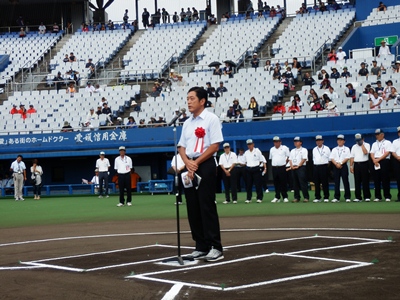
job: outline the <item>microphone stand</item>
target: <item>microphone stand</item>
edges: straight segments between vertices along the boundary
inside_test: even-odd
[[[181,254],[180,228],[180,220],[179,207],[180,205],[178,201],[180,194],[178,176],[180,176],[180,174],[178,174],[178,169],[177,165],[178,159],[177,154],[178,156],[177,133],[177,127],[176,123],[179,117],[179,115],[177,115],[169,124],[173,123],[174,140],[175,150],[175,167],[174,182],[176,201],[175,205],[176,207],[176,212],[177,234],[177,257],[175,257],[163,260],[162,263],[178,262],[180,266],[184,265],[184,261],[194,261],[194,259],[190,257],[182,257]]]

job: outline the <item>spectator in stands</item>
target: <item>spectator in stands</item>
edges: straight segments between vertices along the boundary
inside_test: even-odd
[[[184,79],[183,81],[183,76],[179,74],[177,76],[178,82],[177,80],[176,85],[180,87],[184,87],[188,85],[186,81]]]
[[[330,4],[332,9],[335,10],[339,10],[341,8],[339,4],[334,0],[332,0]],[[328,2],[329,4],[329,1]]]
[[[153,127],[164,127],[166,126],[166,122],[163,115],[160,114],[158,117],[158,121],[157,119],[155,122],[156,125]]]
[[[397,100],[398,96],[398,94],[396,88],[392,86],[391,88],[391,92],[390,93],[385,95],[385,99],[386,101],[393,100]]]
[[[64,80],[61,75],[61,72],[59,72],[58,71],[57,76],[55,76],[53,80],[56,84],[57,94],[58,92],[61,88],[64,81]]]
[[[379,12],[384,11],[388,10],[387,9],[386,5],[382,2],[380,2],[378,7],[377,10]]]
[[[71,62],[72,63],[77,61],[76,56],[72,53],[74,52],[71,52],[69,58],[69,62]]]
[[[382,96],[381,98],[375,90],[372,95],[371,94],[369,99],[370,103],[370,109],[373,110],[379,110],[380,108],[380,106],[383,101]]]
[[[242,111],[242,107],[240,106],[239,101],[236,97],[233,101],[233,107],[235,111]]]
[[[182,115],[180,119],[179,117],[179,125],[181,125],[189,118],[186,113],[186,108],[184,111],[182,108]]]
[[[293,57],[292,65],[292,69],[297,69],[297,74],[298,76],[301,75],[302,68],[300,63],[296,57]],[[297,85],[297,78],[295,78],[295,82]]]
[[[323,94],[322,97],[321,101],[322,100],[321,106],[322,105],[324,109],[328,109],[328,106],[331,101],[331,100],[327,94]]]
[[[261,18],[265,18],[264,17],[262,12],[258,12],[257,17],[258,20],[263,19]]]
[[[222,70],[221,70],[219,65],[218,65],[216,66],[215,67],[215,68],[213,72],[213,75],[217,75],[221,76],[222,74]]]
[[[54,33],[58,33],[59,31],[59,25],[58,27],[57,23],[54,23],[52,27],[52,32]]]
[[[329,89],[329,88],[331,85],[331,83],[329,79],[329,75],[327,74],[325,74],[325,78],[321,81],[320,85],[320,89]]]
[[[326,8],[325,3],[320,0],[319,1],[319,5],[320,3],[319,7],[319,11],[323,12],[327,11],[327,6]]]
[[[257,5],[258,12],[261,13],[263,12],[263,4],[262,0],[258,0]]]
[[[107,24],[107,26],[108,30],[109,30],[113,31],[114,29],[114,22],[113,24],[112,20],[109,20]]]
[[[90,81],[88,81],[87,84],[86,88],[85,86],[85,91],[86,93],[90,93],[91,96],[92,94],[95,90],[94,86],[92,85]]]
[[[234,109],[232,104],[228,106],[230,107],[229,108],[226,114],[226,117],[231,120],[232,119],[236,117],[236,113],[235,109]]]
[[[332,50],[328,53],[327,57],[327,61],[330,62],[335,62],[335,64],[337,60],[336,51],[334,49],[330,49]]]
[[[343,50],[342,47],[339,47],[338,50],[337,54],[336,52],[337,62],[344,62],[346,58],[347,55],[346,54]]]
[[[19,37],[22,38],[26,37],[26,33],[23,27],[21,27],[19,33]]]
[[[294,114],[300,112],[301,110],[297,103],[297,102],[294,98],[291,103],[291,106],[289,106],[287,111],[290,113]]]
[[[285,61],[283,66],[282,69],[283,73],[286,72],[289,67],[290,67],[288,61]]]
[[[69,122],[68,121],[64,121],[64,125],[61,130],[61,132],[72,132],[73,130],[73,129]]]
[[[12,114],[18,114],[18,110],[16,105],[14,104],[12,109],[10,110],[10,114],[14,115]]]
[[[321,104],[320,100],[318,99],[314,101],[310,111],[316,111],[316,112],[324,110],[324,108]]]
[[[308,13],[308,11],[307,7],[305,3],[302,3],[302,4],[298,11],[296,11],[296,14],[301,14],[301,15],[305,13]]]
[[[288,80],[289,84],[289,86],[290,90],[294,90],[295,88],[294,83],[295,85],[295,79],[290,67],[287,67],[287,69],[285,73],[281,75],[285,75],[283,76]]]
[[[140,119],[139,121],[139,125],[138,128],[146,128],[147,127],[145,123],[145,120],[144,119]]]
[[[39,34],[45,34],[46,32],[46,27],[43,23],[42,21],[39,27],[38,26]]]
[[[319,97],[317,93],[316,93],[314,89],[310,89],[309,95],[307,97],[307,102],[309,105],[319,99]]]
[[[388,80],[386,83],[386,86],[383,91],[383,97],[387,97],[385,96],[391,93],[391,88],[393,87],[393,83],[392,80]]]
[[[307,85],[311,87],[312,85],[316,84],[315,80],[311,77],[309,73],[308,72],[306,73],[305,74],[302,80],[304,83],[304,85]]]
[[[96,93],[100,95],[103,90],[98,83],[97,85],[96,83],[94,93]]]
[[[128,119],[128,123],[127,121],[126,128],[128,129],[137,128],[137,126],[135,120],[133,116],[129,116]]]
[[[345,93],[346,97],[351,98],[353,103],[356,102],[357,102],[357,98],[356,91],[351,83],[348,83],[346,86],[346,88]]]
[[[93,63],[91,58],[89,58],[87,63],[86,63],[85,67],[87,71],[86,71],[88,75],[88,78],[90,78],[94,75],[95,69],[95,65]]]
[[[216,19],[214,14],[211,14],[210,18],[208,19],[208,23],[211,25],[215,25],[216,23]]]
[[[375,89],[376,92],[378,92],[378,94],[381,93],[383,93],[384,89],[381,83],[381,81],[377,81],[376,83],[377,87]]]
[[[325,68],[321,69],[317,76],[318,76],[318,80],[322,80],[326,77],[327,73],[325,69],[323,69]]]
[[[103,107],[104,103],[107,103],[108,105],[108,102],[106,98],[104,97],[102,97],[100,102],[99,105],[99,106]]]
[[[110,107],[108,107],[108,103],[104,103],[103,106],[102,110],[102,114],[110,115],[112,112]]]
[[[149,23],[148,28],[153,28],[154,29],[156,25],[155,21],[152,17],[150,20],[150,25]]]
[[[180,19],[177,13],[178,12],[175,12],[172,18],[173,22],[175,23],[179,22],[179,18]]]
[[[276,106],[274,106],[273,111],[274,114],[282,114],[282,115],[286,113],[286,109],[284,105],[283,105],[281,100],[278,100]]]
[[[253,111],[253,117],[258,117],[259,115],[259,107],[257,102],[255,98],[256,97],[251,97],[249,107],[248,105],[248,109]]]
[[[208,97],[217,98],[219,97],[219,94],[217,93],[215,88],[211,86],[211,84],[212,83],[208,82],[206,84],[206,90],[208,94]]]
[[[273,72],[272,76],[274,80],[280,80],[281,76],[280,69],[279,71],[278,67],[275,67]]]
[[[343,72],[341,73],[341,77],[344,78],[350,78],[351,76],[350,72],[348,72],[348,68],[347,67],[343,67]]]
[[[240,122],[244,122],[244,117],[241,111],[240,110],[236,110],[235,113],[236,114],[234,118],[233,122],[239,123]]]
[[[395,66],[393,70],[394,73],[400,73],[400,61],[396,61]]]
[[[221,81],[219,82],[219,86],[216,90],[216,94],[217,92],[220,96],[224,95],[222,94],[228,91],[228,90],[224,85],[223,81]]]
[[[81,124],[81,131],[90,131],[94,130],[94,128],[91,122],[90,121],[86,121],[82,123]]]
[[[128,9],[126,9],[123,17],[123,23],[126,25],[128,22],[129,18],[128,13]]]
[[[70,95],[71,98],[74,97],[75,93],[77,92],[76,90],[73,82],[71,82],[67,88],[66,93]]]
[[[338,72],[336,67],[332,67],[332,72],[330,76],[331,79],[339,79],[341,76],[342,75]]]
[[[259,66],[260,59],[259,61],[258,55],[257,53],[253,53],[253,57],[251,61],[251,66],[254,68],[258,68]]]
[[[89,28],[88,25],[84,24],[82,30],[82,32],[89,32]]]
[[[161,10],[159,9],[158,9],[153,16],[154,24],[160,24],[160,20],[162,16]]]
[[[285,8],[280,7],[280,5],[277,5],[277,6],[276,10],[277,14],[281,14],[281,15],[284,20],[285,16]]]
[[[37,113],[36,109],[34,108],[33,104],[30,104],[29,107],[28,111],[27,109],[27,114]]]
[[[381,43],[381,45],[379,50],[378,57],[384,56],[391,55],[390,49],[387,45],[385,40],[382,40]]]
[[[188,7],[188,9],[186,13],[186,18],[189,23],[192,21],[192,13],[190,9],[190,7]]]
[[[96,113],[98,116],[102,114],[102,106],[98,106],[96,112]]]
[[[65,54],[65,56],[63,60],[64,63],[66,63],[70,62],[68,54]]]
[[[372,61],[373,65],[371,68],[371,74],[380,77],[381,68],[377,66],[377,62],[378,61],[374,60]]]
[[[373,94],[374,89],[372,89],[372,88],[370,84],[367,84],[364,89],[363,94],[369,94],[367,95],[372,94]],[[373,91],[371,92],[370,92],[371,90]]]
[[[333,102],[329,102],[327,106],[327,110],[328,112],[327,116],[330,117],[335,117],[340,115],[339,111],[337,107]]]
[[[165,8],[162,8],[162,10],[161,14],[163,23],[168,23],[170,22],[169,17],[170,16],[168,12],[167,12]]]
[[[149,95],[151,96],[149,97],[153,97],[155,98],[160,96],[160,92],[158,91],[156,86],[154,86],[153,85],[152,90]]]
[[[339,97],[337,93],[335,92],[333,87],[331,85],[326,92],[325,90],[325,93],[323,93],[328,95],[330,99],[338,99]]]
[[[273,7],[275,6],[272,6],[269,13],[269,16],[273,18],[274,17],[277,15],[277,12],[275,8]]]
[[[181,8],[180,16],[181,22],[187,21],[186,14],[184,10],[184,8]]]
[[[98,115],[99,114],[95,113],[94,108],[90,108],[90,110],[86,117],[87,122],[88,121],[96,120],[98,119]]]
[[[147,12],[147,8],[144,8],[144,10],[142,14],[142,23],[145,29],[149,26],[149,21],[150,15],[148,11]]]
[[[106,31],[106,28],[104,23],[102,23],[100,29],[100,31]]]
[[[300,110],[301,112],[303,105],[304,107],[304,104],[299,95],[300,94],[295,94],[293,98],[294,101],[296,101],[296,103]]]
[[[225,63],[224,73],[225,77],[226,75],[230,77],[228,78],[233,78],[233,70],[232,66],[228,63]]]
[[[151,116],[150,119],[147,124],[148,124],[147,127],[152,128],[154,127],[154,124],[156,124],[156,118],[153,116]]]
[[[264,67],[264,71],[268,71],[269,72],[273,70],[274,69],[272,65],[271,66],[271,61],[269,60],[267,60]]]
[[[268,2],[264,2],[264,4],[263,9],[265,13],[269,15],[270,10],[270,6],[266,3]]]

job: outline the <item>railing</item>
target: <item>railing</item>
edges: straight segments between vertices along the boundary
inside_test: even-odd
[[[323,65],[325,64],[324,60],[323,51],[328,48],[326,47],[327,43],[327,42],[331,40],[331,38],[327,38],[323,43],[314,53],[312,63],[312,69],[314,74],[316,71],[316,61],[319,57],[318,53],[320,53],[321,57],[322,66]]]
[[[240,56],[239,60],[240,62],[236,67],[237,70],[243,63],[243,67],[245,65],[245,61],[246,59],[249,55],[249,49],[253,48],[251,44]]]
[[[33,25],[15,26],[6,26],[0,27],[0,32],[6,32],[10,33],[13,32],[17,32],[21,29],[19,28],[24,28],[24,31],[27,27],[28,28],[28,32],[35,31],[33,32],[39,31],[38,29],[41,24],[37,24],[39,25]],[[48,25],[43,24],[46,26],[46,33],[53,31],[51,30],[54,24],[55,23]],[[61,24],[61,26],[60,30],[62,30],[63,26],[63,24]]]

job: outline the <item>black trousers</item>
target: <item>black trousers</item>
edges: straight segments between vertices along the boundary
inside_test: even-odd
[[[304,199],[309,199],[308,187],[307,180],[307,174],[305,165],[298,168],[299,169],[292,170],[293,178],[294,198],[295,199],[300,200],[300,191],[301,189]]]
[[[246,167],[235,167],[236,171],[237,183],[237,189],[240,193],[242,191],[242,187],[241,180],[243,180],[244,184],[244,190],[247,191],[246,186],[247,179],[246,178]]]
[[[354,162],[354,169],[355,191],[355,198],[361,200],[363,199],[361,193],[361,186],[362,184],[364,200],[366,199],[370,199],[371,198],[371,194],[369,186],[370,174],[369,170],[368,161],[364,161],[366,162]]]
[[[122,174],[118,174],[119,193],[119,197],[120,203],[125,204],[124,193],[125,188],[127,192],[127,198],[126,202],[129,203],[132,201],[131,192],[131,174],[129,171],[128,173]]]
[[[398,189],[397,200],[400,200],[400,161],[396,160],[395,159],[394,166],[396,175],[397,187]]]
[[[287,189],[288,184],[287,179],[286,165],[282,166],[272,166],[273,184],[274,182],[275,192],[275,198],[280,199],[281,194],[283,198],[288,198]]]
[[[39,185],[34,184],[33,187],[33,191],[34,195],[36,195],[41,196],[41,192],[42,184],[41,182]]]
[[[381,183],[382,185],[384,197],[386,199],[391,199],[390,188],[390,179],[389,172],[390,160],[388,159],[384,159],[379,162],[380,166],[380,170],[375,170],[375,168],[373,168],[374,185],[375,189],[375,198],[378,199],[382,199],[381,188]]]
[[[246,184],[247,196],[247,200],[251,200],[252,198],[252,191],[253,185],[255,185],[257,197],[257,200],[263,200],[262,180],[262,176],[258,166],[254,167],[246,167],[246,176],[247,180]]]
[[[313,172],[314,177],[315,191],[315,199],[321,200],[321,184],[322,186],[323,193],[324,195],[324,199],[329,199],[329,182],[328,178],[329,174],[329,165],[328,164],[324,164],[320,165],[314,165]]]
[[[232,194],[232,199],[233,201],[237,201],[237,175],[236,167],[232,169],[230,173],[230,176],[227,176],[225,172],[222,172],[222,177],[224,185],[225,193],[225,197],[226,201],[230,202],[230,191]]]
[[[103,184],[104,182],[105,195],[108,195],[108,172],[106,171],[104,172],[99,172],[99,195],[103,195]]]
[[[335,166],[333,167],[334,181],[335,188],[334,197],[335,199],[340,200],[340,178],[342,178],[342,180],[344,188],[344,198],[349,200],[351,196],[349,182],[348,175],[349,177],[349,172],[347,164],[343,164],[341,169],[336,168]]]
[[[192,237],[196,244],[196,251],[208,252],[213,247],[218,250],[222,251],[219,220],[215,200],[216,176],[216,165],[215,158],[212,157],[200,164],[196,172],[202,179],[197,189],[195,187],[185,188],[185,193],[187,204],[187,209],[189,224],[191,229]]]

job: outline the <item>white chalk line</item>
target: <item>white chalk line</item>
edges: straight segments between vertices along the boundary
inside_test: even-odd
[[[171,289],[167,292],[161,300],[174,300],[176,295],[178,294],[184,285],[182,284],[174,284]]]
[[[353,237],[349,237],[343,236],[345,237],[339,236],[331,236],[317,235],[314,237],[318,238],[335,239],[343,239],[354,240],[369,241],[374,242],[372,241],[381,242],[392,242],[389,240],[376,239],[368,238]]]
[[[85,269],[77,268],[67,267],[56,265],[45,264],[32,262],[19,262],[22,264],[36,266],[45,268],[49,268],[63,270],[67,271],[80,272],[85,272]]]
[[[17,267],[0,267],[0,271],[3,270],[9,270],[7,271],[14,270],[22,270],[39,269],[44,267],[36,266],[19,266]]]
[[[266,244],[283,242],[290,241],[308,239],[312,239],[317,237],[315,236],[308,236],[306,237],[288,238],[284,239],[268,241],[256,242],[249,243],[236,245],[226,246],[225,245],[224,249],[229,249],[233,248],[242,247],[252,246]]]
[[[137,236],[156,235],[164,235],[177,234],[176,230],[169,232],[155,232],[135,233],[115,234],[93,235],[84,236],[64,237],[54,238],[35,240],[15,242],[6,243],[0,244],[0,247],[12,246],[19,245],[35,243],[39,243],[59,241],[78,239],[104,238],[111,237]],[[250,229],[243,228],[245,229],[229,229],[221,230],[221,232],[227,232],[260,231],[352,231],[375,232],[387,232],[400,233],[400,229],[378,229],[356,228],[266,228]],[[190,231],[181,231],[180,234],[190,234]]]
[[[221,290],[221,287],[214,287],[214,286],[198,284],[194,283],[184,282],[173,280],[164,279],[152,277],[147,277],[142,275],[138,275],[138,276],[134,278],[157,282],[170,284],[174,285],[177,284],[181,284],[185,286],[199,288],[207,289],[212,290]]]
[[[349,264],[366,265],[370,265],[373,263],[368,263],[364,262],[349,260],[337,259],[320,257],[312,256],[298,255],[290,254],[286,253],[282,254],[277,253],[276,255],[280,256],[293,257],[309,259],[321,260],[328,261],[343,263]]]

